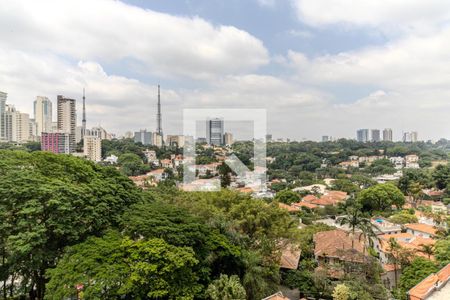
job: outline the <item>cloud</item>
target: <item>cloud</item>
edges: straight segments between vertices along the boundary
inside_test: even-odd
[[[393,29],[421,31],[441,25],[450,19],[450,2],[445,0],[430,0],[426,1],[420,0],[360,0],[356,1],[350,0],[292,0],[291,2],[296,10],[297,14],[299,20],[311,26],[318,27],[329,26],[337,24],[348,26],[356,26],[383,27],[386,33]]]
[[[257,2],[260,6],[265,7],[274,7],[276,4],[276,0],[257,0]]]
[[[118,1],[102,0],[91,1],[85,0],[74,0],[60,1],[54,0],[32,1],[19,0],[3,2],[0,11],[0,45],[18,50],[31,50],[35,52],[47,52],[77,60],[90,60],[105,63],[115,63],[127,60],[137,61],[147,73],[167,77],[181,76],[206,79],[216,75],[246,73],[268,63],[268,52],[261,41],[244,31],[232,26],[215,26],[201,18],[176,16],[136,7]]]

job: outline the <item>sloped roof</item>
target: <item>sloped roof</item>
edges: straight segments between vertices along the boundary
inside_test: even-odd
[[[429,297],[438,290],[437,288],[448,284],[450,277],[450,262],[449,264],[436,273],[430,275],[418,284],[408,291],[408,294],[411,300],[423,300]]]
[[[353,238],[354,247],[352,250],[352,239],[347,232],[343,230],[338,229],[334,230],[320,232],[315,234],[313,238],[315,245],[314,252],[315,256],[330,257],[336,257],[342,260],[347,261],[353,260],[359,261],[363,252],[363,243],[359,239],[358,235]]]
[[[437,229],[433,226],[425,224],[419,223],[411,223],[403,225],[408,229],[412,229],[411,230],[423,232],[431,235],[435,235],[437,233]]]

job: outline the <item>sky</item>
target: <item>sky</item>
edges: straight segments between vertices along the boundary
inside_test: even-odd
[[[77,99],[79,124],[81,120],[82,89],[86,89],[88,126],[101,126],[117,135],[146,128],[153,132],[156,128],[157,84],[161,85],[163,128],[165,134],[183,134],[182,113],[184,108],[262,108],[267,110],[267,131],[276,138],[289,138],[295,140],[320,140],[322,135],[355,138],[357,128],[393,128],[395,139],[400,139],[403,131],[418,131],[420,140],[450,138],[450,0],[174,0],[170,1],[158,0],[64,0],[0,0],[0,90],[8,93],[8,103],[32,115],[35,96],[47,96],[55,105],[58,94]],[[252,130],[246,126],[229,124],[228,129],[238,138],[247,138],[246,134]]]

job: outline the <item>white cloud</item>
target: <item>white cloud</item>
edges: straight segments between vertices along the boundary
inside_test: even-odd
[[[146,73],[169,77],[178,76],[186,76],[194,78],[208,78],[215,75],[236,74],[253,70],[268,63],[268,53],[261,41],[244,31],[231,26],[216,26],[198,17],[185,17],[166,14],[131,6],[118,1],[102,0],[91,1],[85,0],[67,0],[63,1],[53,0],[31,1],[4,1],[0,8],[0,45],[18,50],[50,52],[77,60],[91,60],[109,63],[124,60],[134,60],[141,64]]]
[[[317,27],[339,24],[350,26],[366,26],[375,27],[379,26],[391,29],[411,30],[420,31],[425,30],[440,25],[450,19],[450,2],[446,0],[357,0],[292,0],[293,5],[296,10],[299,20],[312,26],[319,26]]]

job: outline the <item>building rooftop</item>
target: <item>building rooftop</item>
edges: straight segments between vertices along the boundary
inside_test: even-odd
[[[437,229],[433,226],[425,224],[417,223],[411,223],[409,224],[405,224],[404,226],[408,229],[412,230],[426,233],[431,235],[435,235],[437,233]]]
[[[336,230],[326,231],[320,232],[315,234],[313,238],[315,245],[314,252],[315,256],[324,257],[335,257],[345,261],[360,261],[362,257],[363,249],[363,244],[360,240],[358,236],[353,237],[353,250],[352,247],[352,239],[348,233],[343,230],[338,229]]]
[[[272,295],[262,299],[263,300],[290,300],[290,299],[284,296],[282,292],[278,292]]]
[[[450,293],[450,284],[448,283],[450,280],[450,264],[449,264],[443,268],[439,271],[430,275],[408,291],[409,299],[412,300],[447,300]]]

